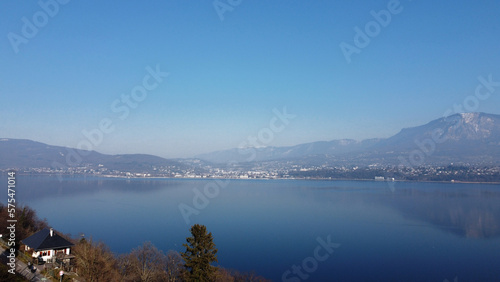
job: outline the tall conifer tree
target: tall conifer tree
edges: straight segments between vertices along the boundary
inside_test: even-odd
[[[217,250],[213,241],[212,233],[207,233],[207,228],[203,225],[195,224],[190,229],[192,236],[186,239],[187,243],[182,245],[187,249],[181,255],[184,260],[184,266],[185,268],[182,274],[183,281],[213,281],[218,268],[212,265],[213,262],[217,262],[217,255],[216,257]]]

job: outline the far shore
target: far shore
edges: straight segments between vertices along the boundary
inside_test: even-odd
[[[488,182],[460,181],[456,180],[448,181],[441,181],[419,180],[404,180],[400,179],[390,180],[361,179],[343,178],[233,178],[211,177],[177,177],[155,176],[132,176],[110,175],[77,174],[65,174],[61,176],[85,176],[99,178],[106,178],[125,179],[123,180],[132,179],[149,179],[192,180],[237,180],[241,181],[256,180],[268,181],[277,180],[296,180],[303,181],[301,180],[320,181],[355,181],[378,182],[385,182],[389,183],[394,182],[406,182],[429,183],[441,183],[474,184],[500,184],[498,181],[494,182]],[[18,173],[18,175],[33,176],[59,176],[56,174],[26,174]]]

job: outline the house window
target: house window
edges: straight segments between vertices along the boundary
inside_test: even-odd
[[[50,250],[48,251],[42,251],[40,252],[40,256],[50,256],[51,252]]]

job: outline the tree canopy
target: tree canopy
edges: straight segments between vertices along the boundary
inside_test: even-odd
[[[211,281],[215,280],[215,275],[218,269],[218,268],[212,265],[213,262],[217,262],[217,250],[213,241],[212,233],[207,233],[207,228],[203,225],[195,224],[190,229],[192,236],[186,239],[187,243],[182,245],[187,249],[181,255],[184,260],[184,270],[182,274],[184,281]]]

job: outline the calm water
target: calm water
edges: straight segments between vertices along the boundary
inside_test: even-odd
[[[300,277],[311,281],[454,281],[500,281],[500,185],[472,184],[396,183],[393,189],[383,182],[339,181],[305,181],[283,180],[270,181],[232,180],[218,194],[206,203],[198,202],[197,207],[207,204],[198,214],[190,216],[190,224],[198,223],[206,225],[213,234],[218,250],[219,263],[224,267],[247,271],[254,270],[259,274],[277,281],[282,281],[283,274],[289,270],[285,277],[291,281],[301,281]],[[36,209],[41,218],[47,218],[50,224],[59,231],[77,236],[81,233],[103,241],[116,253],[125,253],[149,240],[161,249],[183,251],[182,244],[189,235],[189,227],[178,208],[181,202],[193,207],[194,189],[203,190],[205,186],[215,184],[214,180],[140,179],[66,178],[61,183],[54,177],[38,177],[18,176],[17,199]],[[324,249],[321,240],[341,245]],[[293,264],[302,267],[301,273],[294,274]]]

